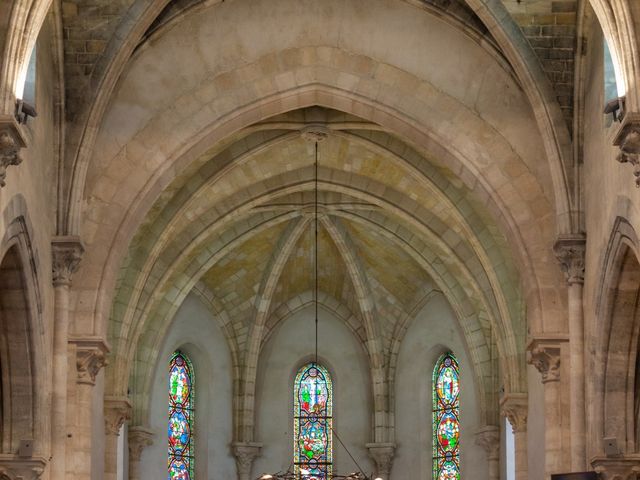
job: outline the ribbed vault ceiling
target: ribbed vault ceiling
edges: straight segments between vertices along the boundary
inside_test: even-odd
[[[332,110],[310,108],[275,117],[245,130],[209,151],[178,176],[159,198],[133,240],[118,282],[110,333],[113,342],[135,351],[143,363],[153,361],[146,356],[161,340],[183,298],[193,288],[208,301],[226,335],[236,365],[249,365],[278,322],[298,307],[314,300],[314,144],[300,133],[307,126],[320,124],[331,132],[318,146],[318,286],[321,306],[338,313],[361,341],[372,362],[391,365],[405,329],[433,290],[443,291],[457,314],[479,377],[490,383],[492,368],[489,356],[494,340],[504,360],[503,367],[511,382],[518,381],[525,334],[519,280],[505,240],[481,203],[475,201],[445,165],[425,159],[408,145],[372,124]]]

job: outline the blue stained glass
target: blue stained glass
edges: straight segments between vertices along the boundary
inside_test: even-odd
[[[458,363],[453,353],[446,353],[438,360],[433,373],[433,480],[460,480],[460,450],[459,443],[460,433],[459,410],[459,398],[460,388]]]
[[[307,480],[327,480],[331,478],[332,468],[332,384],[328,371],[324,367],[314,364],[308,364],[301,368],[296,377],[294,388],[294,467],[296,478]]]
[[[193,431],[194,409],[194,397],[193,368],[188,358],[179,352],[175,352],[172,356],[169,367],[169,410],[168,433],[168,480],[192,480],[194,476]]]

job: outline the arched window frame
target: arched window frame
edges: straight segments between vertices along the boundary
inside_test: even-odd
[[[188,356],[178,349],[172,354],[169,364],[169,395],[168,407],[169,411],[168,432],[168,480],[193,480],[195,469],[195,421],[195,379],[193,366]],[[173,373],[182,368],[188,389],[186,395],[179,396],[177,389],[178,383],[174,384],[175,377]],[[180,423],[186,426],[187,431],[181,430]]]
[[[433,412],[432,426],[433,430],[433,480],[460,480],[460,419],[459,415],[460,397],[460,375],[458,362],[453,353],[447,352],[438,359],[434,368],[432,378]]]
[[[333,461],[332,429],[333,419],[333,385],[330,373],[326,367],[312,362],[304,365],[298,370],[294,383],[294,450],[293,461],[295,477],[306,480],[328,480],[332,477]],[[320,385],[325,385],[326,399],[323,407],[320,402],[304,405],[303,391],[300,390],[310,376],[313,369],[317,371],[321,380]],[[305,449],[315,444],[309,442],[309,436],[304,433],[315,423],[316,431],[321,431],[321,438],[320,442],[324,444],[324,453],[310,457],[305,456]],[[320,405],[314,413],[314,405]],[[318,461],[317,465],[314,461]]]

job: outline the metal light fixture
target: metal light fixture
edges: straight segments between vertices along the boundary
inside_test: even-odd
[[[328,136],[328,129],[321,125],[312,125],[307,127],[302,131],[302,135],[306,140],[314,142],[315,150],[314,175],[314,226],[315,232],[314,239],[314,289],[315,295],[314,299],[315,303],[315,348],[314,363],[317,364],[318,356],[318,239],[318,144]],[[350,457],[358,470],[354,472],[344,475],[336,473],[332,474],[325,480],[372,480],[373,476],[365,474],[349,450],[343,442],[334,428],[330,426],[331,432]],[[286,472],[280,472],[272,474],[263,474],[256,480],[312,480],[311,471],[301,468],[298,473],[293,472],[291,463]],[[377,476],[374,480],[384,480]]]

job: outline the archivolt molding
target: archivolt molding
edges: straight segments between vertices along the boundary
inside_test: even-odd
[[[114,388],[125,391],[129,380],[120,373],[126,369],[138,348],[150,348],[155,358],[157,346],[161,341],[172,318],[186,296],[206,271],[227,254],[249,238],[273,226],[290,220],[299,215],[292,213],[275,215],[254,215],[234,224],[234,228],[223,232],[217,230],[218,225],[208,228],[197,237],[186,252],[182,252],[168,264],[158,284],[147,298],[145,304],[137,314],[137,318],[151,320],[163,327],[150,329],[148,323],[140,322],[123,325],[117,338],[121,340],[115,349],[119,355],[116,369],[120,374],[114,383],[108,382]],[[203,256],[190,254],[197,246],[201,247],[205,245],[204,251],[197,252]],[[140,341],[143,334],[144,343]],[[153,359],[145,359],[144,363]]]
[[[139,0],[132,7],[118,28],[99,63],[94,70],[95,100],[86,110],[86,115],[75,135],[79,149],[73,152],[73,182],[69,205],[70,216],[68,223],[70,232],[79,230],[81,221],[81,200],[96,134],[116,84],[130,59],[132,53],[147,29],[169,0],[157,0],[149,4]],[[538,90],[537,84],[548,84],[528,44],[500,1],[496,0],[489,1],[471,0],[469,4],[478,16],[484,21],[502,49],[506,51],[520,78],[525,77],[523,83],[528,96],[537,112],[536,118],[545,138],[545,144],[555,172],[554,177],[556,184],[556,204],[565,206],[557,211],[569,212],[569,201],[564,180],[562,157],[568,156],[569,142],[561,115],[549,88]],[[561,229],[561,233],[571,229],[566,227]],[[213,5],[219,2],[211,1],[206,5]],[[564,218],[563,222],[567,224],[568,219]]]
[[[588,367],[592,371],[594,380],[589,387],[590,406],[589,413],[588,433],[591,439],[590,445],[600,446],[602,437],[616,435],[623,453],[631,453],[639,439],[635,439],[634,428],[633,408],[629,402],[633,402],[634,391],[633,374],[637,349],[637,340],[640,335],[640,316],[638,310],[638,282],[640,282],[640,264],[638,260],[638,238],[634,229],[626,219],[617,216],[597,277],[601,280],[597,288],[595,317],[599,322],[594,326],[587,325],[587,342],[594,345],[595,352],[590,358]],[[591,455],[602,455],[601,447],[592,447]]]
[[[163,333],[166,327],[155,328],[157,327],[145,327],[148,332],[157,332],[157,336],[144,342],[144,344],[138,343],[137,346],[140,351],[150,352],[149,351],[150,346],[158,342],[164,333]],[[152,310],[148,317],[149,318],[158,318],[161,316],[166,319],[164,322],[165,326],[171,318],[173,313],[171,311],[167,314],[154,314]],[[133,382],[136,385],[141,385],[140,381],[145,384],[145,377],[144,370],[139,370],[136,376],[141,380]],[[152,369],[153,365],[153,358],[148,358],[148,365],[145,369]],[[180,297],[174,301],[181,302]],[[178,265],[177,270],[182,270]],[[141,369],[142,365],[140,365]]]
[[[308,223],[309,219],[301,218],[290,224],[282,235],[261,281],[255,307],[255,318],[251,326],[251,330],[245,354],[245,368],[243,378],[243,387],[240,392],[236,392],[242,399],[243,403],[241,423],[239,440],[245,442],[253,441],[253,416],[255,397],[255,381],[257,373],[259,353],[262,342],[266,320],[270,310],[274,292],[286,262]]]
[[[39,259],[33,244],[33,231],[24,198],[19,195],[9,201],[3,212],[4,234],[0,243],[0,259],[3,263],[8,255],[13,255],[15,264],[10,267],[20,270],[11,274],[20,278],[20,285],[3,285],[9,295],[13,294],[13,311],[3,320],[8,337],[3,339],[9,343],[22,346],[22,348],[0,348],[3,353],[2,363],[11,372],[7,375],[8,383],[3,386],[4,395],[9,395],[4,400],[11,410],[3,417],[5,424],[3,429],[2,452],[14,452],[17,448],[19,441],[24,438],[50,438],[50,422],[45,420],[48,410],[46,397],[43,393],[50,375],[50,363],[46,359],[48,349],[45,337],[46,333],[42,312],[43,308],[40,291]],[[47,444],[37,444],[36,453],[44,452]],[[19,352],[18,356],[10,355],[10,352]],[[12,393],[18,396],[11,400]]]
[[[121,250],[110,248],[111,249],[93,248],[94,255],[105,255],[107,251],[111,253],[111,258],[103,260],[95,258],[88,262],[99,265],[106,261],[106,263],[112,265],[119,264],[118,258],[121,254]],[[104,297],[110,289],[109,285],[112,285],[115,280],[115,271],[107,271],[104,273],[109,276],[102,279],[103,287],[99,292],[98,303],[104,305],[106,308],[106,297]],[[133,224],[129,222],[141,217],[141,211],[135,212],[130,210],[129,218],[125,221],[125,225],[130,223],[133,228]],[[99,235],[103,238],[110,238],[117,233],[116,232],[112,225],[111,227],[106,227],[112,231],[110,232],[103,230],[104,235]],[[126,203],[129,194],[122,192],[116,193],[116,194],[120,200],[119,203]],[[123,240],[131,234],[126,232],[127,228],[123,227],[118,234],[121,238]],[[116,211],[121,209],[121,207],[117,207],[114,205],[110,205],[111,215],[122,215]],[[90,286],[95,283],[95,279],[85,278],[83,283],[89,288],[93,288]],[[94,313],[99,322],[104,313],[99,310]],[[78,312],[81,317],[88,316],[89,312]],[[519,190],[520,189],[514,188],[511,194],[518,194]],[[317,93],[311,95],[317,99],[311,103],[318,103]],[[141,194],[137,197],[142,201],[146,195]],[[150,157],[154,157],[156,154],[150,154]],[[327,101],[330,105],[333,102]],[[158,186],[154,187],[155,192]],[[116,208],[115,212],[111,209]],[[473,175],[469,178],[475,178]],[[135,204],[140,205],[137,201]],[[315,87],[312,91],[316,91]],[[94,317],[93,313],[90,317]],[[113,179],[108,181],[113,182]],[[143,204],[148,206],[148,203]],[[321,100],[320,103],[324,103]]]
[[[346,266],[347,271],[354,287],[367,338],[367,351],[369,355],[370,372],[373,389],[374,423],[374,438],[376,442],[384,442],[388,440],[389,419],[387,414],[388,410],[388,386],[386,381],[385,362],[378,325],[375,316],[376,311],[367,277],[348,234],[340,224],[335,221],[323,216],[321,221],[340,253]]]
[[[157,295],[159,294],[162,295],[161,291],[164,291],[164,287],[155,287],[155,291],[159,293],[150,293],[144,297],[152,299],[155,298],[158,300],[150,300],[147,306],[144,310],[149,313],[143,313],[140,317],[141,319],[148,318],[157,318],[159,315],[152,314],[153,310],[159,305],[157,301],[163,297]],[[179,274],[183,279],[185,274],[188,276],[196,275],[196,272],[191,273],[185,272],[184,267],[180,267],[180,261],[174,259],[173,264],[176,272],[179,272]],[[173,274],[167,273],[159,273],[159,278],[164,278],[163,284],[168,285],[172,283],[171,279]],[[184,252],[186,245],[175,245],[170,248],[170,251],[175,252]],[[138,339],[138,334],[133,335],[121,333],[120,338]],[[311,183],[306,185],[295,185],[293,191],[299,190],[301,188],[311,188]],[[182,297],[175,297],[172,293],[172,297],[169,303],[175,303],[179,304],[181,300],[179,299]],[[201,240],[200,240],[195,243],[201,243],[206,244],[207,242],[208,235],[204,236],[200,235]],[[249,202],[249,204],[258,204],[265,201],[264,199],[256,199]],[[135,348],[136,341],[129,342],[130,348]],[[287,189],[281,189],[283,190],[278,190],[280,195],[287,193]],[[163,332],[163,328],[158,329],[154,328],[149,331]],[[137,331],[141,331],[143,328],[140,323],[137,328],[136,326]],[[157,339],[151,341],[150,344],[151,345],[158,341],[158,337]],[[201,267],[200,270],[202,272],[206,271],[206,267]],[[321,188],[326,189],[328,186],[323,183]],[[354,194],[351,190],[347,188],[345,191]],[[370,201],[372,199],[365,197],[362,199]],[[179,280],[178,283],[183,284],[185,280]],[[451,251],[446,255],[454,255]],[[463,310],[474,310],[471,308],[466,308]],[[188,290],[184,289],[185,294],[188,293]],[[137,308],[134,308],[135,311],[141,311]],[[468,277],[471,279],[474,277],[472,275]],[[160,302],[160,304],[166,304],[165,302]],[[211,262],[208,262],[207,265],[211,265]],[[460,315],[461,318],[464,318],[464,315]],[[187,253],[186,258],[190,257]],[[212,232],[216,232],[215,228]],[[510,348],[507,350],[511,350],[514,348]],[[192,249],[194,247],[187,247]],[[427,250],[424,246],[423,249]],[[456,279],[456,276],[452,277]],[[470,281],[473,283],[473,280]],[[482,297],[482,294],[479,295]],[[198,276],[195,278],[199,278]],[[450,283],[450,279],[448,282]]]

